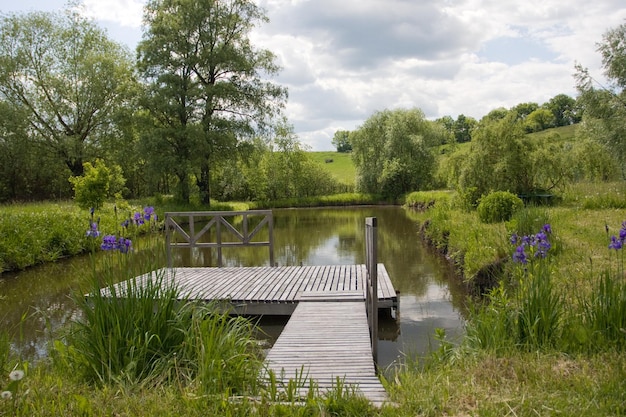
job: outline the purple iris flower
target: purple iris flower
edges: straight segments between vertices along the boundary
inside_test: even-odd
[[[144,219],[147,221],[149,221],[151,217],[154,213],[154,209],[152,206],[148,206],[144,208]]]
[[[112,235],[107,235],[103,237],[103,241],[101,245],[101,249],[104,250],[116,250],[117,248],[117,242],[116,236]]]
[[[86,236],[95,238],[99,236],[100,235],[100,231],[98,229],[98,223],[94,222],[91,222],[90,225],[90,229],[87,230],[86,235]]]
[[[523,264],[527,264],[528,261],[527,256],[524,250],[524,245],[519,245],[521,246],[517,246],[516,251],[514,252],[512,257],[514,262],[520,263]]]
[[[613,236],[615,235],[611,236],[611,242],[608,247],[609,249],[613,249],[618,250],[622,249],[623,245],[623,241],[615,236]]]
[[[125,239],[127,238],[120,237],[117,243],[117,250],[118,248],[121,253],[128,253],[132,246],[132,243],[130,239]]]
[[[136,225],[143,225],[144,223],[144,219],[141,213],[140,212],[136,212],[134,215],[134,221]]]

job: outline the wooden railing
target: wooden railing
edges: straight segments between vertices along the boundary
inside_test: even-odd
[[[377,241],[377,218],[370,217],[366,219],[365,237],[366,247],[366,286],[365,290],[366,296],[366,310],[370,334],[372,353],[374,361],[377,365],[378,347],[378,280]]]
[[[248,247],[265,246],[269,247],[269,257],[270,265],[274,267],[273,234],[273,218],[271,210],[253,210],[249,211],[218,211],[196,212],[165,212],[166,244],[167,264],[169,268],[173,267],[171,248],[216,248],[218,268],[223,266],[222,255],[222,248],[240,246]],[[253,241],[253,239],[267,224],[269,233],[267,241]],[[250,232],[248,219],[253,216],[263,216],[259,223]],[[238,216],[242,216],[241,231],[236,228],[227,218],[233,219]],[[213,228],[215,232],[215,240],[210,242],[199,240],[210,232]],[[235,241],[224,241],[224,233],[229,235]],[[182,237],[183,241],[174,240],[174,234]],[[181,224],[186,224],[187,230],[181,226]],[[201,226],[199,231],[195,230]]]

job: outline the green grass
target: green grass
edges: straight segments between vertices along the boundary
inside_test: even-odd
[[[341,183],[353,186],[355,185],[356,172],[351,153],[343,153],[328,151],[322,152],[310,152],[309,155],[329,172]],[[325,162],[331,160],[333,162]]]

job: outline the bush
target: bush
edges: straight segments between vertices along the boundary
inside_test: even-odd
[[[515,195],[507,191],[497,191],[489,194],[481,199],[477,208],[479,219],[484,223],[495,223],[510,220],[513,214],[517,211],[523,208],[523,201]]]

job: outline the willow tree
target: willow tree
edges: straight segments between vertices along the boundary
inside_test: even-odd
[[[23,109],[28,125],[29,136],[38,144],[46,147],[48,152],[60,156],[74,176],[83,174],[83,162],[98,156],[101,139],[114,134],[114,114],[127,98],[132,84],[132,61],[127,50],[109,39],[104,31],[88,20],[71,11],[60,13],[34,12],[26,14],[13,14],[0,18],[0,93],[3,99]]]
[[[271,52],[253,47],[249,35],[255,24],[267,21],[263,11],[251,0],[151,0],[146,5],[144,19],[145,28],[143,38],[138,47],[139,69],[147,84],[147,97],[144,103],[154,120],[152,133],[148,138],[154,156],[169,159],[162,162],[174,168],[181,187],[181,196],[184,201],[189,201],[189,177],[194,174],[204,203],[210,204],[211,166],[234,150],[238,142],[252,137],[280,112],[286,98],[286,90],[263,78],[276,74],[279,69]]]
[[[432,184],[433,176],[436,163],[433,151],[434,147],[444,142],[448,135],[441,124],[427,120],[420,109],[399,109],[377,112],[366,120],[364,124],[350,134],[350,142],[352,146],[352,156],[357,172],[357,189],[363,192],[378,193],[391,198],[395,198],[406,192],[428,189]]]

